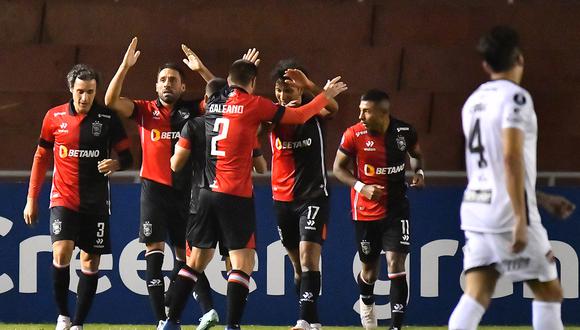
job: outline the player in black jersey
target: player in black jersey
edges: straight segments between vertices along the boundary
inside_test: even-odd
[[[300,315],[294,329],[298,330],[317,329],[321,328],[317,307],[317,300],[321,282],[320,267],[319,263],[323,241],[326,235],[326,226],[329,216],[329,195],[325,162],[324,120],[338,112],[338,104],[333,100],[315,116],[302,125],[290,125],[278,124],[273,127],[270,134],[272,153],[272,191],[280,238],[293,265],[296,290],[299,295]],[[304,69],[292,59],[279,61],[272,73],[272,77],[275,83],[274,90],[278,103],[283,106],[299,106],[312,101],[312,95],[320,93],[321,88],[308,79]]]

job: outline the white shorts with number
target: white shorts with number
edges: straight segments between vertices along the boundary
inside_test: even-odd
[[[540,224],[532,224],[528,229],[528,242],[526,248],[521,252],[515,255],[512,251],[512,232],[500,233],[486,233],[470,231],[465,231],[466,242],[463,248],[464,258],[464,271],[479,267],[494,265],[498,272],[514,282],[537,279],[541,282],[545,282],[553,280],[557,278],[557,271],[555,261],[545,228]]]

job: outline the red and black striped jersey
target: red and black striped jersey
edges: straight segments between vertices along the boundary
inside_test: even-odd
[[[46,149],[52,149],[54,154],[54,171],[50,199],[50,207],[61,206],[83,213],[105,214],[110,212],[109,183],[108,178],[98,171],[98,162],[104,159],[111,158],[110,153],[111,147],[118,153],[129,149],[129,141],[121,121],[113,111],[95,103],[86,115],[77,113],[71,100],[70,102],[50,109],[44,117],[39,142],[39,146]]]
[[[158,100],[136,100],[132,118],[139,126],[142,151],[142,164],[140,173],[141,177],[185,191],[189,188],[190,177],[189,176],[191,166],[189,163],[184,170],[177,173],[172,172],[170,166],[170,159],[174,152],[175,145],[179,138],[181,130],[190,117],[200,116],[200,101],[186,101],[180,100],[175,103],[172,110],[167,108]]]
[[[328,196],[327,177],[324,154],[325,150],[323,121],[320,117],[316,116],[301,125],[291,125],[279,124],[270,132],[270,140],[272,152],[272,172],[271,178],[273,199],[279,201],[307,200],[324,196]]]
[[[351,188],[351,197],[352,215],[354,220],[367,221],[378,220],[386,217],[390,212],[409,205],[406,194],[407,186],[405,179],[405,167],[408,151],[413,149],[418,142],[417,134],[413,126],[390,116],[390,123],[385,135],[373,134],[367,131],[366,127],[361,123],[351,126],[344,132],[339,149],[354,160],[354,174],[357,179],[365,184],[375,184],[384,186],[387,192],[381,200],[377,202],[369,200],[361,194]]]
[[[263,121],[270,121],[277,123],[283,115],[285,108],[274,104],[271,100],[258,96],[249,94],[241,88],[228,86],[211,96],[205,108],[206,156],[206,164],[205,171],[209,186],[214,191],[244,197],[251,197],[253,187],[251,178],[253,149],[259,124]]]

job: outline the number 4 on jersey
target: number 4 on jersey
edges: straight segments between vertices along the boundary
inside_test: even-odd
[[[475,122],[473,126],[470,131],[469,137],[468,146],[470,152],[479,154],[479,158],[478,165],[481,169],[487,166],[487,162],[484,157],[484,153],[485,149],[481,142],[481,138],[480,119],[478,118]]]
[[[229,126],[229,118],[216,118],[214,125],[213,131],[219,133],[215,136],[211,138],[211,156],[225,156],[225,151],[217,149],[217,143],[218,141],[226,139],[227,137]],[[222,128],[220,133],[220,124]]]

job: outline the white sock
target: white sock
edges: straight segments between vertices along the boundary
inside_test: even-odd
[[[552,330],[564,330],[563,324],[561,318],[561,302],[550,302],[538,301],[534,300],[532,303],[533,329]]]
[[[450,317],[449,322],[449,330],[473,330],[477,329],[477,327],[486,309],[481,305],[473,298],[465,294],[463,294],[459,302]]]

